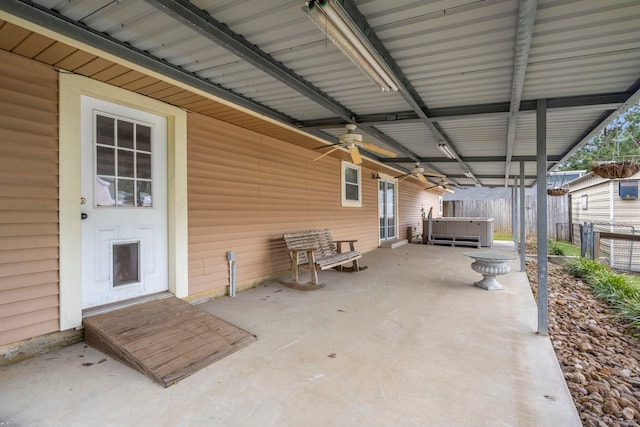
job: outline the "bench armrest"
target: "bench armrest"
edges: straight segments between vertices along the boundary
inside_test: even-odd
[[[304,252],[320,250],[320,247],[308,247],[304,248],[295,248],[289,249],[289,251],[294,252]]]
[[[332,242],[336,245],[336,249],[338,253],[342,253],[342,243],[349,243],[350,252],[351,251],[355,251],[355,247],[354,243],[358,241],[356,240],[336,240]]]

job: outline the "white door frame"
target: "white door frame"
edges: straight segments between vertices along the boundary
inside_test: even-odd
[[[394,239],[398,239],[398,198],[399,184],[397,179],[391,176],[381,173],[379,173],[380,180],[377,182],[378,204],[377,214],[378,218],[378,236],[379,243],[386,240],[391,240],[387,237],[383,239],[380,233],[380,218],[379,214],[380,194],[380,181],[390,182],[395,184],[394,199],[394,203],[395,233]],[[386,197],[386,191],[385,193],[385,199]],[[386,207],[386,201],[385,204]]]
[[[169,290],[178,297],[188,296],[188,235],[187,212],[187,116],[185,111],[161,102],[110,85],[77,75],[61,72],[59,76],[59,228],[60,250],[60,330],[80,327],[82,323],[81,242],[81,161],[80,157],[81,137],[81,94],[153,113],[167,118],[167,161],[168,243],[169,247],[168,260]]]

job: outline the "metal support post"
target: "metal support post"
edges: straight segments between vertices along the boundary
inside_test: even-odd
[[[517,244],[518,241],[517,224],[517,178],[514,177],[514,180],[512,189],[512,202],[511,206],[512,212],[512,219],[511,223],[512,235],[512,239],[514,244],[514,248],[516,251],[518,247]]]
[[[548,335],[548,244],[547,195],[546,191],[547,157],[546,137],[547,129],[546,117],[547,109],[547,102],[545,98],[542,100],[537,100],[536,111],[537,169],[537,235],[538,257],[538,333],[544,335]]]
[[[520,162],[520,196],[519,200],[520,206],[519,212],[520,220],[520,261],[521,259],[520,271],[525,272],[526,250],[526,236],[525,223],[526,219],[525,208],[525,171],[524,162]]]

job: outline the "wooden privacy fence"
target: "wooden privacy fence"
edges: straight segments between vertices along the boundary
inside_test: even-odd
[[[443,216],[450,217],[489,217],[494,218],[494,232],[512,232],[512,198],[503,198],[501,199],[463,200],[443,201]],[[568,196],[553,197],[549,196],[547,200],[547,212],[548,236],[555,239],[558,232],[563,232],[569,222],[569,207]],[[525,226],[526,234],[530,236],[537,234],[537,199],[535,195],[525,196]],[[517,229],[519,229],[519,219],[517,219]]]

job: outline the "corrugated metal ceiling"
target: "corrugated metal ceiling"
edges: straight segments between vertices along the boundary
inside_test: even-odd
[[[34,3],[18,0],[2,0],[0,9],[96,48],[108,50],[112,42],[122,42],[113,52],[146,68],[151,60],[155,73],[168,67],[169,80],[182,82],[289,125],[335,141],[346,121],[355,121],[367,141],[398,153],[398,160],[366,155],[401,170],[412,167],[415,161],[446,174],[461,185],[474,183],[463,176],[465,168],[471,170],[483,185],[509,185],[520,172],[520,161],[524,161],[528,186],[535,181],[536,137],[535,100],[548,99],[547,148],[550,169],[593,130],[604,125],[624,101],[637,101],[640,71],[640,3],[636,0],[609,2],[594,0],[443,0],[435,2],[366,0],[339,0],[361,26],[376,35],[389,66],[404,81],[405,91],[382,93],[304,16],[302,0],[259,1],[253,0],[179,0],[171,3],[180,7],[180,13],[162,6],[163,0],[38,0]],[[56,66],[116,84],[186,108],[259,129],[267,127],[203,96],[96,57],[13,26],[5,29],[0,47]],[[518,25],[519,7],[536,8],[533,30]],[[236,52],[212,29],[228,32],[248,46]],[[459,161],[447,160],[436,147],[444,141],[456,149]],[[523,83],[517,85],[517,58],[526,58]],[[204,25],[188,18],[190,12],[207,19]],[[518,35],[531,44],[528,50],[517,43]],[[520,108],[509,105],[522,92]],[[516,130],[510,146],[508,134],[511,126]],[[132,47],[131,55],[121,53],[128,46]],[[312,139],[300,144],[313,148]],[[261,59],[251,62],[251,54]]]

